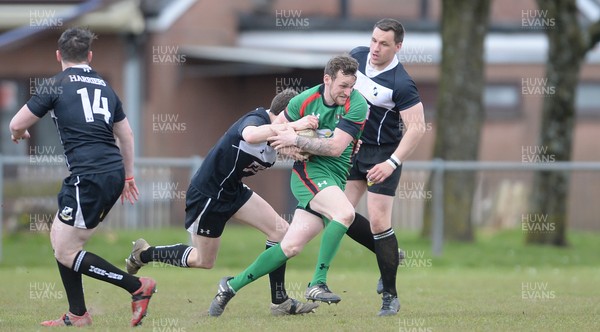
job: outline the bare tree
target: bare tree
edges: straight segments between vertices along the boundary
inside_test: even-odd
[[[600,20],[584,29],[578,19],[576,0],[537,0],[542,18],[539,23],[547,35],[549,44],[546,70],[547,86],[552,88],[553,94],[544,99],[539,145],[540,160],[566,161],[571,160],[573,131],[575,118],[575,94],[581,66],[586,54],[600,39]],[[550,244],[562,247],[567,244],[566,233],[566,210],[570,175],[566,172],[551,172],[546,171],[535,173],[530,208],[532,218],[527,218],[528,228],[527,243]]]
[[[484,39],[487,31],[490,4],[490,0],[455,0],[442,2],[442,19],[441,24],[442,44],[441,76],[436,118],[437,128],[434,149],[434,157],[446,160],[477,160],[481,128],[485,116],[482,98],[482,92],[485,85],[484,72]],[[469,241],[473,239],[473,230],[470,218],[475,186],[475,177],[472,171],[446,173],[444,180],[444,198],[445,236],[451,239]],[[429,234],[431,222],[431,209],[427,208],[426,213],[423,235]]]

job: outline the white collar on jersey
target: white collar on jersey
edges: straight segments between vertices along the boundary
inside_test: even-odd
[[[366,76],[371,78],[376,76],[395,67],[396,67],[399,62],[397,56],[394,56],[392,60],[388,66],[382,70],[378,70],[374,68],[374,67],[370,65],[371,54],[369,51],[367,58],[367,60],[365,68],[365,74]]]
[[[89,65],[85,64],[77,64],[79,65],[75,65],[68,67],[71,68],[78,68],[90,70],[92,69]]]

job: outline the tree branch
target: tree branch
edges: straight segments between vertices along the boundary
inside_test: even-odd
[[[592,49],[599,41],[600,43],[600,20],[598,21],[588,27],[587,31],[588,37],[589,35],[588,42],[584,51],[584,53],[586,53]]]

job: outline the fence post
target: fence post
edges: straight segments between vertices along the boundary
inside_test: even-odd
[[[2,154],[0,152],[0,263],[3,259],[3,254],[2,250],[3,244],[3,229],[4,225],[3,212],[4,200],[3,202],[4,180],[3,174],[4,172],[4,159]]]
[[[439,256],[442,254],[442,250],[444,237],[444,181],[445,165],[444,160],[437,158],[433,160],[433,196],[433,216],[432,239],[432,251],[434,256]]]

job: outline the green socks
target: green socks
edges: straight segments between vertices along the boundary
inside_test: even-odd
[[[229,285],[235,292],[252,282],[276,269],[286,262],[288,258],[282,251],[280,244],[278,244],[262,252],[253,263],[249,266],[241,273],[235,276],[233,279],[229,280]]]
[[[339,248],[342,239],[348,228],[339,222],[333,220],[328,223],[322,236],[318,259],[316,269],[311,282],[309,286],[313,286],[320,283],[326,283],[328,269]]]

